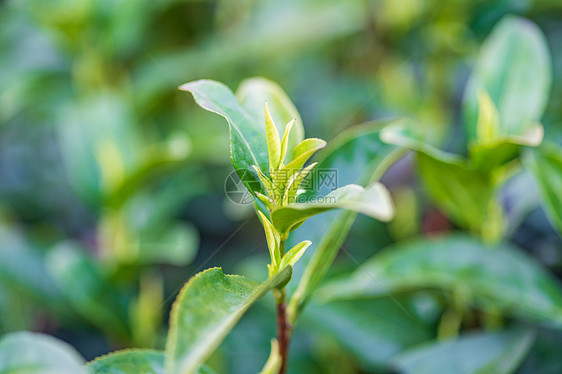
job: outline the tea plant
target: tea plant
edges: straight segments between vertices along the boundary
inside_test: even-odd
[[[271,353],[261,373],[286,373],[291,336],[297,322],[307,304],[320,321],[325,313],[343,312],[347,328],[372,329],[371,320],[344,302],[377,300],[382,308],[381,296],[391,295],[392,306],[403,308],[383,330],[358,340],[354,337],[343,342],[371,367],[392,367],[406,373],[513,373],[530,350],[539,331],[534,325],[559,329],[562,325],[562,289],[558,281],[535,260],[507,241],[512,223],[498,194],[514,174],[531,171],[537,178],[550,219],[561,230],[562,150],[556,144],[543,143],[543,127],[539,124],[551,84],[549,53],[539,30],[527,20],[511,17],[502,20],[487,40],[467,86],[463,102],[464,126],[468,141],[464,152],[450,153],[437,148],[417,124],[405,119],[369,123],[346,131],[328,145],[322,139],[305,139],[302,121],[293,104],[276,84],[258,77],[243,82],[235,95],[223,84],[206,79],[182,85],[202,108],[226,118],[230,131],[230,155],[234,169],[253,198],[253,206],[264,230],[269,255],[268,278],[260,283],[239,275],[225,275],[221,268],[210,268],[194,276],[183,286],[172,308],[165,351],[133,349],[109,354],[86,364],[71,347],[50,337],[29,333],[8,334],[0,340],[0,374],[32,367],[45,372],[70,373],[213,373],[205,363],[248,309],[268,292],[273,292],[277,315],[277,338],[271,341]],[[430,198],[450,219],[472,235],[448,234],[439,238],[423,238],[397,244],[374,256],[352,273],[345,273],[320,285],[349,231],[358,212],[385,222],[393,217],[393,207],[388,192],[377,180],[408,149],[415,152],[419,175]],[[405,338],[394,325],[414,325],[423,312],[406,310],[400,302],[421,290],[438,290],[424,295],[432,301],[447,298],[437,326],[437,341],[418,347],[409,347],[434,338],[432,334],[417,336],[410,330]],[[331,190],[318,182],[318,172],[337,168],[339,180],[350,184]],[[392,345],[380,353],[371,349],[380,346],[379,335],[392,334]],[[16,354],[21,346],[33,354],[23,356]],[[470,353],[471,365],[466,365],[466,352]],[[308,163],[317,151],[316,162]],[[344,210],[316,216],[335,209]]]
[[[129,370],[140,370],[133,365],[149,365],[155,371],[163,364],[169,373],[211,372],[203,364],[249,307],[257,300],[270,291],[274,294],[277,307],[277,339],[271,342],[271,355],[264,367],[263,373],[284,373],[286,369],[289,343],[293,327],[304,304],[333,257],[326,257],[322,263],[311,262],[308,271],[315,274],[317,280],[310,284],[304,277],[300,284],[306,285],[304,294],[295,292],[288,311],[286,287],[291,280],[292,268],[310,245],[310,241],[304,240],[287,249],[286,244],[289,234],[310,218],[320,213],[338,208],[361,213],[383,220],[390,220],[393,210],[388,192],[379,182],[372,182],[366,189],[356,184],[345,185],[321,196],[316,188],[302,189],[301,185],[319,163],[304,166],[314,153],[326,146],[326,142],[316,138],[303,139],[303,130],[300,117],[284,93],[274,83],[261,79],[252,79],[243,84],[239,91],[240,102],[227,87],[217,82],[206,80],[184,84],[181,89],[191,92],[199,105],[226,118],[230,127],[232,164],[246,187],[255,197],[254,206],[264,230],[270,258],[268,280],[258,283],[239,275],[225,275],[220,268],[212,268],[195,275],[182,289],[172,309],[165,354],[161,352],[127,351],[100,358],[87,366],[95,372],[104,372],[108,366],[115,370],[132,365]],[[7,337],[2,344],[9,345],[20,340],[35,339],[28,334]],[[360,135],[364,138],[374,137],[380,144],[379,126]],[[52,342],[48,338],[38,338],[50,347]],[[331,150],[332,157],[337,152],[337,148]]]

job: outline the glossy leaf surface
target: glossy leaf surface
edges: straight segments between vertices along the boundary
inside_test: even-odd
[[[189,280],[181,291],[172,308],[170,320],[170,328],[166,345],[166,368],[169,374],[183,374],[194,373],[214,351],[250,306],[269,291],[289,279],[292,269],[288,267],[272,278],[262,283],[256,283],[244,277],[235,275],[225,275],[220,268],[212,268],[198,274]]]
[[[260,184],[251,165],[257,165],[263,172],[268,170],[267,144],[265,134],[265,116],[257,118],[247,112],[240,104],[230,89],[221,83],[210,80],[199,80],[182,85],[179,89],[191,92],[195,100],[202,108],[214,113],[218,114],[226,119],[229,125],[230,133],[230,148],[232,164],[243,182],[250,191],[261,191]]]

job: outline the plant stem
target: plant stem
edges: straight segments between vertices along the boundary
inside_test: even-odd
[[[290,327],[287,322],[286,313],[286,306],[285,301],[281,303],[277,303],[277,335],[279,346],[279,351],[282,361],[281,367],[278,374],[285,374],[287,366],[288,356],[288,352],[290,337]],[[285,294],[285,290],[282,290],[284,299]]]
[[[284,288],[282,289],[274,290],[274,294],[277,307],[277,336],[279,347],[279,351],[282,361],[281,367],[278,374],[285,374],[287,368],[288,352],[290,337],[290,333],[291,325],[287,322],[286,303],[286,292]],[[285,251],[285,240],[280,240],[280,255],[283,256]]]

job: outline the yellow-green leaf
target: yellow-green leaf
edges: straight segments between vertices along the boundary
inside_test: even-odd
[[[265,112],[266,134],[268,152],[269,160],[269,171],[272,176],[278,168],[280,163],[281,149],[281,143],[279,138],[279,134],[273,119],[271,116],[267,102],[265,104]]]

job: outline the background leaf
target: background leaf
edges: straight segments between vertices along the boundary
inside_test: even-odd
[[[534,340],[534,332],[520,330],[522,331],[509,331],[497,333],[478,333],[464,335],[457,339],[420,347],[399,355],[394,361],[394,365],[402,374],[431,374],[435,373],[452,374],[482,374],[486,373],[503,374],[509,374],[515,371],[528,352]]]
[[[127,325],[128,315],[126,300],[110,283],[96,263],[81,250],[69,243],[61,243],[49,253],[47,264],[50,273],[65,296],[77,313],[102,330],[107,332],[111,336],[118,339],[125,340],[130,336]]]
[[[444,162],[423,153],[417,153],[417,159],[419,174],[423,184],[432,201],[454,221],[458,224],[476,233],[481,231],[488,217],[490,206],[493,202],[493,192],[491,176],[486,172],[470,169],[466,166]]]
[[[380,179],[388,167],[404,153],[396,146],[387,144],[380,140],[380,129],[394,122],[393,120],[373,122],[358,126],[348,130],[332,141],[320,160],[318,166],[311,172],[316,174],[312,179],[313,183],[306,194],[323,196],[330,192],[334,187],[352,183],[365,184]],[[313,243],[296,265],[294,271],[294,281],[289,284],[289,290],[293,292],[293,297],[289,305],[290,318],[294,318],[307,302],[311,294],[326,274],[348,233],[355,219],[356,213],[347,211],[326,213],[304,223],[299,230],[292,233],[290,240],[295,243],[305,240],[309,240]],[[320,183],[320,172],[336,174],[337,185],[333,186],[329,183]],[[332,235],[325,235],[328,231]]]
[[[463,102],[464,125],[469,138],[469,142],[479,142],[476,131],[478,112],[478,92],[484,90],[489,94],[498,111],[499,119],[499,135],[511,135],[522,136],[527,134],[530,129],[538,123],[546,106],[551,84],[551,73],[550,58],[545,38],[539,28],[529,20],[512,16],[506,16],[494,28],[482,47],[479,58],[467,85]]]
[[[87,370],[83,368],[84,361],[80,355],[68,344],[47,335],[27,332],[18,332],[5,335],[0,340],[0,374],[7,374],[88,374]]]
[[[418,239],[391,247],[376,255],[350,276],[330,282],[318,291],[322,298],[330,300],[385,296],[389,292],[393,293],[428,288],[435,288],[450,291],[461,289],[469,295],[468,299],[477,307],[492,308],[506,314],[553,326],[558,328],[562,327],[562,288],[556,279],[531,258],[507,243],[497,247],[487,246],[475,239],[461,235],[452,235],[439,239]]]
[[[298,326],[313,326],[317,331],[321,331],[335,337],[341,345],[355,355],[364,366],[371,369],[380,370],[384,368],[392,357],[407,348],[431,339],[433,335],[430,328],[418,318],[403,311],[389,298],[347,301],[343,300],[326,303],[311,302],[306,309]]]
[[[524,156],[525,165],[529,168],[534,175],[538,183],[542,197],[544,207],[552,223],[557,229],[559,233],[562,233],[562,148],[552,144],[546,144],[536,150],[528,150]]]

